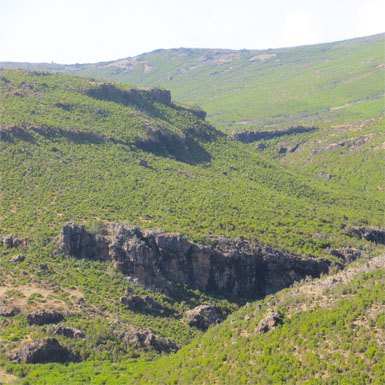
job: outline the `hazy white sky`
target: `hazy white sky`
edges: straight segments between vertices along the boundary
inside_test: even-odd
[[[257,49],[274,48],[340,40],[385,32],[385,0],[174,0],[0,0],[0,61],[14,61],[76,63],[106,61],[131,56],[161,48],[193,47],[210,48]]]

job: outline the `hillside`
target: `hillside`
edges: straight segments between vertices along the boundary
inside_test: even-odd
[[[25,379],[31,384],[38,384],[41,378],[48,379],[47,384],[87,382],[91,380],[98,384],[259,384],[263,385],[294,384],[382,384],[385,379],[385,356],[383,346],[385,329],[383,305],[384,301],[385,255],[352,264],[343,272],[309,282],[301,282],[264,300],[247,304],[229,317],[225,322],[208,330],[202,337],[195,339],[173,356],[163,357],[153,362],[127,361],[121,364],[107,364],[96,367],[91,363],[71,364],[67,367],[56,365],[37,365]],[[75,369],[77,374],[75,379],[72,374]]]
[[[106,63],[62,66],[52,64],[0,63],[0,66],[46,69],[60,72],[90,76],[144,86],[157,84],[171,90],[176,100],[190,104],[199,104],[208,114],[208,121],[217,128],[229,134],[236,130],[269,130],[301,125],[320,129],[308,135],[293,135],[266,141],[261,144],[264,157],[281,161],[287,167],[299,170],[310,176],[320,175],[331,185],[353,190],[357,193],[368,195],[381,201],[385,199],[384,170],[377,167],[383,155],[384,113],[383,98],[384,68],[384,34],[332,43],[265,51],[192,49],[159,50],[134,57]],[[278,154],[281,148],[291,150]]]
[[[171,90],[177,100],[186,103],[200,105],[209,115],[209,121],[227,133],[237,129],[260,128],[268,126],[311,124],[322,121],[330,121],[349,122],[380,115],[383,111],[382,95],[384,67],[384,34],[373,36],[331,43],[291,48],[259,51],[245,50],[240,51],[205,49],[184,49],[159,50],[134,57],[105,63],[69,66],[44,65],[45,69],[51,69],[66,73],[89,76],[144,86],[159,85]]]
[[[336,271],[357,258],[375,257],[384,251],[384,212],[380,162],[384,153],[382,119],[375,116],[362,126],[351,123],[337,131],[321,126],[312,131],[269,139],[264,151],[255,150],[255,145],[232,140],[205,120],[205,114],[201,109],[174,102],[174,95],[162,88],[144,88],[40,71],[0,70],[0,269],[1,333],[0,366],[9,372],[0,371],[0,378],[9,381],[19,375],[21,383],[126,383],[141,376],[143,383],[170,382],[187,375],[187,383],[200,382],[186,372],[196,373],[195,365],[204,361],[194,349],[190,367],[184,367],[179,360],[186,361],[185,353],[202,341],[204,349],[215,332],[225,346],[231,345],[230,316],[237,320],[246,316],[244,302],[259,300],[264,311],[268,300],[261,298],[306,277]],[[211,324],[228,319],[205,333],[206,328],[188,321],[188,313],[198,306],[212,306]],[[383,297],[377,296],[383,270],[366,278],[369,306],[376,307]],[[360,375],[382,359],[376,342],[381,335],[371,332],[361,337],[375,339],[372,356],[362,363],[355,363]],[[159,355],[164,355],[176,373],[176,379],[157,366]],[[300,171],[294,164],[302,164],[305,151],[313,151],[309,166]],[[301,142],[301,150],[279,154],[276,149]],[[328,178],[322,177],[339,162],[341,174]],[[291,318],[290,300],[281,300],[289,305],[276,308],[287,317]],[[358,143],[346,135],[347,131],[371,139]],[[47,351],[55,352],[58,363],[37,364],[47,361]],[[206,378],[210,378],[216,358],[207,362]],[[375,320],[381,329],[382,317],[375,312]],[[287,333],[287,341],[293,344],[291,328]],[[276,344],[267,333],[266,344]],[[242,361],[242,352],[230,362]],[[231,371],[230,383],[239,380]],[[368,160],[364,170],[358,159]],[[362,170],[362,174],[350,173],[354,168]],[[361,307],[356,320],[363,321]],[[339,296],[338,291],[329,293],[331,297]],[[247,286],[239,285],[247,277]],[[370,378],[381,379],[375,372]],[[327,311],[340,311],[338,306]],[[359,301],[359,294],[351,300]]]
[[[165,50],[159,50],[134,57],[104,63],[69,65],[14,63],[0,63],[0,67],[39,69],[58,71],[63,73],[107,79],[142,86],[159,85],[171,90],[175,98],[181,102],[200,105],[209,115],[209,121],[227,133],[237,129],[259,128],[274,125],[297,125],[303,123],[310,125],[314,122],[337,120],[341,122],[351,121],[379,115],[383,112],[382,95],[384,63],[384,34],[338,42],[290,48],[263,50],[241,50],[191,49],[185,48]]]

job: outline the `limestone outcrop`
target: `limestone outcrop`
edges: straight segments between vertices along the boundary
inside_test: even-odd
[[[222,320],[222,314],[221,309],[214,305],[201,305],[191,310],[186,312],[186,317],[189,325],[197,327],[201,329],[207,329],[210,325],[219,324]]]
[[[46,338],[46,339],[34,341],[33,343],[27,344],[23,346],[18,350],[14,352],[9,354],[9,359],[14,360],[18,362],[32,363],[64,362],[74,360],[74,358],[70,350],[60,345],[60,343],[54,338]]]
[[[256,298],[278,291],[307,276],[316,277],[328,272],[330,261],[326,259],[307,258],[255,244],[241,239],[232,239],[221,236],[211,238],[211,244],[196,244],[186,239],[182,234],[141,229],[137,227],[128,227],[119,223],[105,224],[104,235],[90,233],[82,226],[71,223],[64,226],[60,238],[60,245],[65,254],[76,257],[110,259],[116,268],[135,281],[150,289],[171,294],[177,284],[183,284],[195,289],[207,292]]]

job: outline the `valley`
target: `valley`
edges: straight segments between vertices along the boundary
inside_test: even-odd
[[[265,51],[192,49],[161,50],[112,62],[81,65],[0,63],[0,382],[22,384],[382,384],[385,380],[384,324],[385,181],[385,135],[383,97],[383,52],[384,34],[340,42]]]

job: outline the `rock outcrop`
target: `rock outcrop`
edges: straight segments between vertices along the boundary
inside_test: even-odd
[[[179,233],[172,233],[161,231],[142,230],[137,227],[127,227],[118,223],[106,224],[106,236],[91,234],[83,227],[71,223],[64,226],[60,238],[61,247],[66,254],[76,257],[95,258],[109,258],[117,269],[144,286],[153,290],[172,294],[176,284],[183,284],[195,289],[208,292],[256,298],[282,289],[307,276],[318,277],[323,273],[327,273],[331,262],[325,259],[306,258],[272,249],[267,247],[263,248],[255,244],[239,239],[232,239],[224,237],[212,237],[210,245],[201,245],[189,241]]]
[[[53,327],[49,328],[49,333],[57,335],[62,335],[69,338],[85,338],[85,336],[83,332],[79,329],[68,326],[63,324],[58,324],[60,325],[51,326]]]
[[[66,255],[79,258],[83,258],[108,257],[108,250],[103,236],[98,234],[89,233],[84,226],[73,223],[69,223],[63,227],[60,236],[60,246]]]
[[[385,244],[385,228],[375,227],[364,226],[362,227],[353,227],[348,229],[347,233],[349,236],[367,240],[373,242],[377,244]]]
[[[18,362],[23,362],[32,364],[37,363],[60,362],[64,362],[73,360],[74,358],[70,350],[60,345],[58,341],[54,338],[48,338],[36,341],[30,344],[25,345],[15,352],[9,354],[9,359],[14,360]]]
[[[214,305],[201,305],[191,310],[186,312],[186,317],[189,325],[197,327],[204,330],[207,329],[210,325],[219,324],[222,320],[222,314],[221,309]]]
[[[0,237],[0,245],[1,243],[3,244],[8,248],[18,247],[19,245],[23,245],[24,248],[27,249],[29,245],[29,242],[28,238],[21,238],[21,239],[12,234],[5,236],[4,238]]]
[[[136,348],[153,348],[159,352],[176,352],[179,348],[171,339],[167,338],[163,338],[156,335],[151,329],[147,328],[141,328],[133,326],[129,326],[117,330],[115,333],[120,338],[126,343],[135,347]]]
[[[286,129],[278,130],[244,130],[242,131],[238,130],[234,131],[230,137],[235,140],[240,141],[244,143],[251,143],[255,141],[263,140],[267,140],[286,135],[301,133],[305,133],[313,131],[317,129],[316,127],[307,127],[299,126],[297,127],[291,127]]]
[[[144,88],[146,89],[135,88],[121,89],[110,83],[101,83],[96,87],[85,91],[88,95],[98,99],[107,100],[127,105],[135,105],[140,108],[144,108],[148,99],[165,104],[171,104],[171,94],[169,90],[158,88]]]
[[[343,259],[345,262],[350,263],[362,257],[362,253],[359,249],[347,247],[341,247],[343,248],[333,249],[329,250],[330,255],[336,256],[339,258]]]
[[[147,134],[144,136],[137,136],[134,142],[136,146],[146,151],[151,152],[158,152],[162,150],[173,152],[177,148],[184,148],[186,144],[185,138],[177,135],[169,130],[157,128],[152,128],[147,130]]]
[[[159,303],[149,296],[147,295],[143,297],[138,295],[130,295],[126,295],[120,298],[120,302],[125,305],[131,310],[150,314],[154,315],[158,315],[169,311]]]
[[[20,311],[20,309],[12,306],[6,306],[1,308],[0,309],[0,316],[7,317],[12,317],[19,313]]]
[[[55,310],[38,310],[31,313],[27,314],[26,318],[28,323],[31,325],[42,325],[60,322],[61,321],[65,318],[63,313],[59,312]]]
[[[255,330],[256,333],[265,333],[271,330],[274,330],[278,324],[282,322],[282,318],[281,314],[277,312],[272,310],[268,310],[267,314],[265,316],[258,324],[256,329]]]

